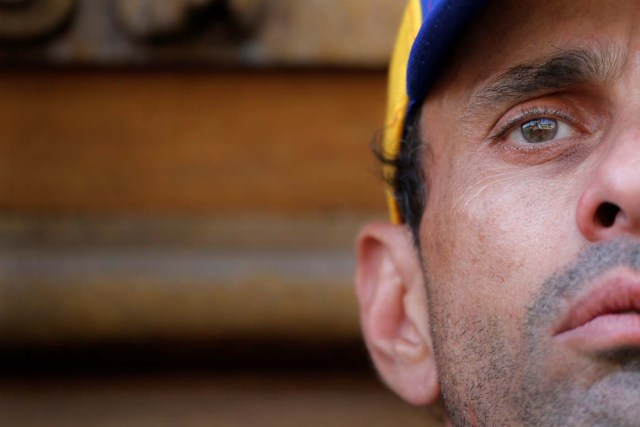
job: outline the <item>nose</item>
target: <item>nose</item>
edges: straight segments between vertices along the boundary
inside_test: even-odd
[[[640,235],[640,128],[633,131],[629,130],[606,143],[607,151],[598,162],[578,202],[576,217],[578,227],[585,238],[593,242],[611,239],[624,234]]]

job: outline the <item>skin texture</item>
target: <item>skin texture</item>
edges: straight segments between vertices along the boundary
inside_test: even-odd
[[[416,251],[405,227],[379,223],[367,225],[358,237],[358,268],[356,279],[364,335],[371,354],[384,380],[402,397],[415,404],[429,404],[442,395],[451,425],[639,425],[640,417],[640,346],[597,348],[568,344],[556,336],[558,324],[570,305],[605,276],[619,273],[640,281],[640,83],[640,4],[636,1],[523,1],[493,1],[461,42],[449,66],[424,103],[420,121],[422,141],[429,141],[429,155],[423,158],[424,172],[431,184]],[[540,64],[567,52],[589,52],[600,64],[573,82],[552,87],[530,87],[520,96],[494,90],[508,71],[521,64]],[[521,138],[520,126],[534,118],[548,118],[558,121],[560,133],[550,142],[531,144]]]

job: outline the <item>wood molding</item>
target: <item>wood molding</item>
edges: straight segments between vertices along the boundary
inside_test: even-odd
[[[147,222],[144,218],[83,220],[44,218],[2,219],[0,226],[0,344],[72,344],[91,342],[199,340],[210,343],[219,340],[284,339],[297,342],[342,342],[359,339],[358,313],[352,282],[354,263],[352,242],[361,220],[347,216],[343,218],[272,218],[254,222],[251,218],[170,219]]]
[[[326,67],[383,69],[389,59],[404,3],[384,0],[75,0],[40,0],[36,1],[21,1],[19,5],[0,4],[0,41],[0,64],[6,65],[124,67],[194,66],[260,68],[278,66],[322,66]]]

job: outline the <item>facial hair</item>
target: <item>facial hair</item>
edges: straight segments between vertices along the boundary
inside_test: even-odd
[[[501,319],[492,314],[479,319],[456,311],[454,297],[436,304],[430,299],[430,311],[433,343],[447,415],[454,426],[481,425],[582,426],[587,425],[610,426],[640,426],[640,348],[620,348],[587,357],[558,348],[549,333],[566,305],[603,275],[615,268],[625,268],[636,272],[640,271],[640,241],[628,238],[622,238],[589,246],[580,252],[571,264],[549,276],[540,287],[527,306],[525,315],[519,327],[520,342],[508,339],[505,322],[509,319]]]

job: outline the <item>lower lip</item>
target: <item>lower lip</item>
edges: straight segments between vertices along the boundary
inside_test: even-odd
[[[576,349],[586,351],[601,351],[624,347],[640,347],[640,313],[619,313],[613,314],[601,315],[580,326],[557,335],[556,338]]]

